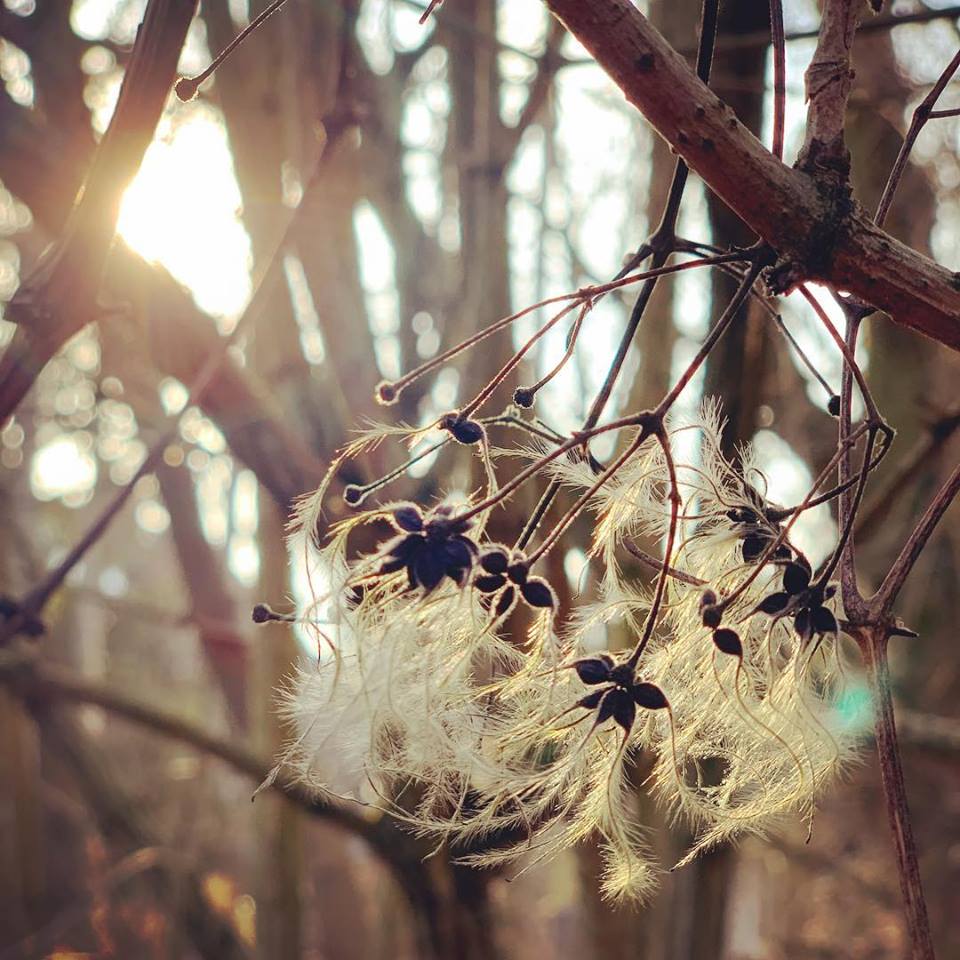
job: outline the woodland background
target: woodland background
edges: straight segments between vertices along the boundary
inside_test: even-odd
[[[117,171],[105,211],[122,202],[119,232],[94,309],[0,430],[0,595],[27,597],[112,501],[171,422],[178,433],[42,609],[41,659],[25,662],[8,636],[0,653],[0,957],[79,956],[388,958],[876,958],[902,955],[904,937],[894,864],[873,757],[825,798],[808,844],[803,823],[770,840],[721,850],[666,878],[658,898],[642,909],[611,908],[596,896],[597,853],[589,846],[515,879],[457,867],[387,822],[253,793],[284,736],[273,715],[274,690],[305,650],[282,623],[253,627],[249,609],[260,599],[279,607],[300,588],[284,547],[283,524],[296,497],[316,486],[337,449],[374,408],[373,387],[496,318],[543,297],[611,276],[656,224],[675,159],[536,0],[452,0],[423,28],[415,0],[291,0],[186,105],[170,98],[136,183]],[[7,0],[0,16],[0,299],[9,300],[65,222],[111,112],[145,4],[136,0]],[[933,929],[943,957],[960,956],[960,646],[960,511],[951,511],[920,561],[897,609],[921,637],[891,648],[904,758]],[[861,571],[879,571],[960,452],[957,356],[879,318],[868,329],[870,387],[899,436],[860,521]],[[786,502],[830,452],[836,436],[822,395],[767,318],[745,310],[686,403],[719,394],[730,421],[729,443],[755,439],[770,465],[771,493]],[[899,1],[860,32],[847,131],[858,198],[875,208],[911,112],[960,43],[960,7]],[[960,270],[960,120],[947,118],[925,128],[887,227],[911,245]],[[660,397],[730,289],[726,276],[658,285],[614,407],[637,409]],[[770,130],[769,14],[760,0],[725,1],[712,85],[752,131]],[[545,395],[551,426],[568,430],[583,413],[629,311],[630,295],[604,300],[578,362]],[[513,350],[503,337],[404,395],[395,418],[425,422],[488,380]],[[239,0],[204,0],[181,57],[180,71],[194,74],[262,7]],[[802,74],[814,47],[816,3],[788,1],[788,160],[801,141]],[[682,234],[747,244],[752,236],[693,179],[680,220]],[[471,480],[469,463],[450,454],[404,479],[397,493],[422,500]],[[694,50],[697,0],[649,0],[649,16],[681,52]],[[840,366],[792,296],[783,315],[830,382]],[[590,591],[578,529],[554,564],[552,583]],[[685,841],[646,797],[638,775],[637,795],[666,864]],[[198,403],[181,410],[200,366],[241,325]],[[549,337],[523,383],[551,368],[564,346]],[[799,535],[826,543],[836,530],[825,507]],[[62,301],[82,300],[82,257]],[[386,447],[368,476],[399,462]],[[15,325],[0,320],[0,348],[13,342]],[[851,701],[854,721],[870,706]]]

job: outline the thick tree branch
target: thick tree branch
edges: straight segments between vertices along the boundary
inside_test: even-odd
[[[867,214],[850,201],[842,205],[812,177],[782,164],[740,123],[728,106],[697,78],[684,59],[628,0],[546,0],[548,7],[585,46],[633,104],[725,203],[779,252],[782,264],[772,279],[786,289],[803,278],[822,280],[890,314],[894,320],[960,351],[960,278],[876,228]]]
[[[849,154],[844,143],[844,126],[847,103],[852,86],[851,51],[864,0],[825,0],[817,47],[805,76],[805,93],[809,103],[807,132],[800,162],[801,168],[809,170],[827,165],[840,173],[846,183],[849,171]]]
[[[270,772],[271,765],[243,747],[206,732],[190,722],[51,665],[40,665],[33,660],[12,654],[0,657],[0,681],[26,700],[48,700],[97,706],[115,715],[221,760],[240,773],[259,783],[265,780]],[[318,799],[303,786],[280,777],[271,784],[272,788],[313,815],[320,817],[367,840],[383,855],[379,815],[370,815],[361,807],[351,808],[344,804],[328,803]]]
[[[0,361],[0,424],[12,413],[47,360],[71,336],[93,319],[98,310],[97,298],[124,191],[137,172],[169,94],[183,42],[196,10],[196,0],[149,0],[114,114],[60,240],[45,254],[10,302],[9,317],[19,324],[15,337]]]

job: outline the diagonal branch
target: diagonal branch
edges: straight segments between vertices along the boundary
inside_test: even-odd
[[[960,466],[957,466],[942,486],[914,529],[882,583],[871,603],[881,616],[889,613],[905,581],[942,517],[960,492]]]
[[[91,705],[221,760],[238,772],[259,783],[267,778],[272,766],[244,747],[222,739],[185,720],[49,664],[40,665],[31,657],[0,655],[0,682],[8,686],[21,698]],[[359,806],[352,808],[345,804],[320,800],[300,784],[279,778],[270,787],[308,812],[351,832],[367,841],[386,859],[396,859],[398,852],[384,848],[382,817]]]
[[[196,11],[197,0],[150,0],[125,74],[115,112],[60,239],[45,254],[9,304],[9,318],[20,324],[15,335],[0,361],[0,423],[4,422],[26,394],[43,365],[68,338],[92,320],[98,310],[97,298],[124,191],[137,172],[167,100],[187,31]]]
[[[894,320],[960,351],[960,286],[954,274],[919,254],[876,227],[854,203],[841,204],[823,192],[815,179],[780,162],[744,127],[725,104],[696,77],[684,59],[628,0],[546,0],[547,6],[580,41],[650,123],[703,180],[732,209],[779,253],[783,264],[773,279],[786,290],[802,278],[818,279],[849,292],[891,315]]]
[[[914,111],[909,128],[882,194],[874,220],[879,226],[883,225],[904,172],[909,155],[923,127],[929,119],[939,116],[951,115],[951,111],[934,112],[933,108],[945,88],[960,67],[960,49],[943,71],[931,90]]]
[[[856,520],[855,533],[858,542],[862,542],[875,534],[909,485],[921,474],[921,469],[935,463],[942,450],[960,427],[960,406],[955,406],[929,423],[925,436],[921,437],[895,468],[894,472],[885,482],[884,486],[861,509]]]

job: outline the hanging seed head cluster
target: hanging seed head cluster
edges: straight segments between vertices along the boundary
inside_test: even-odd
[[[721,451],[721,421],[716,407],[708,404],[695,419],[651,429],[643,418],[624,428],[633,438],[611,472],[576,447],[534,436],[534,443],[510,458],[512,478],[529,470],[571,493],[580,527],[591,531],[587,549],[594,582],[590,598],[561,618],[556,589],[537,568],[552,534],[537,549],[494,542],[486,533],[491,510],[512,492],[511,481],[498,488],[496,455],[475,430],[488,481],[482,495],[430,504],[390,503],[354,513],[323,538],[318,535],[324,489],[302,505],[294,538],[311,574],[311,596],[297,618],[319,650],[286,685],[281,708],[292,734],[280,765],[318,791],[377,803],[417,832],[447,843],[468,865],[533,864],[570,845],[598,837],[605,855],[604,894],[642,899],[655,885],[658,872],[637,813],[636,790],[647,789],[695,834],[682,863],[724,840],[765,831],[785,818],[810,818],[815,798],[852,757],[853,740],[835,707],[845,679],[837,647],[839,615],[834,584],[791,541],[792,524],[799,512],[767,502],[761,468],[748,448],[732,463]],[[641,542],[666,550],[648,569],[631,560]],[[351,544],[362,532],[383,531],[372,550],[357,554]],[[375,430],[348,451],[350,457],[383,437]],[[624,650],[605,649],[608,636],[626,637]]]

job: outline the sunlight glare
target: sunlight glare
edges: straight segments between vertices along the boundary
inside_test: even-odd
[[[85,494],[93,488],[96,482],[98,469],[96,459],[75,434],[64,434],[38,448],[32,458],[30,482],[33,495],[44,502],[62,498],[73,506],[72,496]]]
[[[241,199],[233,171],[227,136],[218,115],[206,105],[190,104],[181,111],[167,137],[155,140],[148,150],[139,173],[125,193],[117,231],[131,247],[147,259],[162,263],[181,283],[190,288],[200,309],[217,317],[236,317],[242,310],[250,296],[250,241],[239,218]]]

